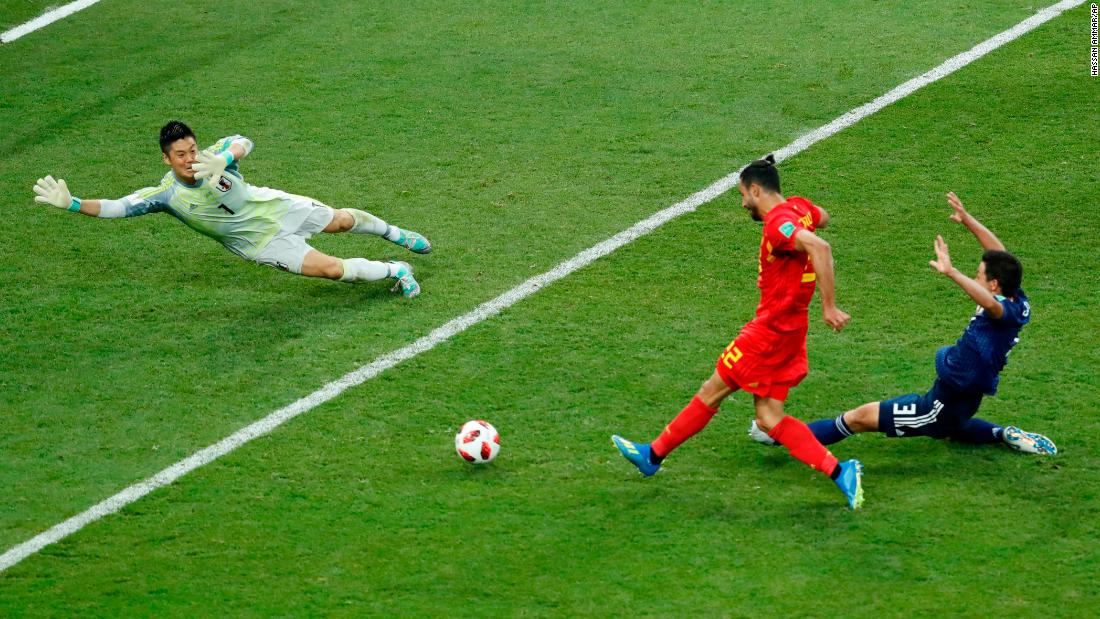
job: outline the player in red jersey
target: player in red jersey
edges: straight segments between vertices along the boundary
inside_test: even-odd
[[[788,391],[808,374],[806,339],[808,328],[808,307],[815,288],[820,288],[824,322],[838,332],[850,321],[850,316],[836,306],[833,263],[830,245],[813,232],[828,225],[828,213],[802,197],[784,198],[773,156],[753,162],[741,171],[738,185],[743,206],[754,220],[764,222],[760,249],[758,286],[762,296],[754,317],[719,357],[714,372],[703,384],[698,393],[651,444],[635,443],[616,435],[611,438],[619,451],[647,477],[655,474],[671,451],[708,425],[723,400],[739,389],[753,394],[757,425],[799,460],[833,479],[844,493],[852,510],[863,504],[862,465],[857,459],[840,462],[816,439],[805,423],[783,412]]]

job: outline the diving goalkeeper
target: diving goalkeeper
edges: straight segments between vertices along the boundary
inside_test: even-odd
[[[418,254],[430,253],[431,245],[422,235],[393,226],[369,213],[356,209],[335,209],[309,198],[246,183],[240,171],[239,162],[251,152],[254,143],[240,135],[225,137],[207,149],[199,152],[194,132],[182,122],[172,120],[161,129],[159,141],[164,161],[171,169],[157,186],[141,189],[119,200],[82,200],[71,195],[64,180],[56,180],[51,176],[37,180],[35,201],[90,216],[104,218],[130,217],[158,212],[168,213],[193,229],[222,243],[228,250],[245,259],[300,275],[326,278],[350,283],[392,279],[406,297],[416,296],[421,290],[408,263],[397,261],[381,262],[358,258],[337,259],[312,248],[307,242],[314,234],[347,232],[379,236]]]

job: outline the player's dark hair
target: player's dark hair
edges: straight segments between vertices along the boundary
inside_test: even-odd
[[[1022,265],[1016,257],[1007,251],[995,250],[986,250],[981,258],[985,265],[986,280],[997,280],[1003,295],[1009,297],[1015,296],[1020,286],[1022,278]]]
[[[187,125],[180,121],[173,120],[169,122],[161,128],[159,140],[160,146],[162,153],[167,154],[171,144],[178,140],[183,139],[188,137],[195,138],[195,134]]]
[[[775,164],[775,159],[773,154],[769,154],[765,158],[751,162],[740,173],[740,182],[747,188],[752,184],[756,184],[768,191],[781,194],[779,174]]]

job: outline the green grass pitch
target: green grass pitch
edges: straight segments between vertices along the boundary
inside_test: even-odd
[[[999,448],[861,435],[833,447],[834,453],[866,462],[866,509],[852,514],[826,478],[744,437],[752,406],[741,393],[653,479],[642,479],[612,448],[610,433],[648,440],[686,403],[757,302],[754,259],[760,232],[733,195],[723,196],[423,354],[0,573],[0,616],[454,616],[1089,616],[1100,604],[1096,576],[1100,475],[1095,294],[1100,80],[1088,77],[1089,15],[1087,4],[783,163],[784,193],[806,196],[830,210],[840,305],[854,316],[847,330],[832,334],[811,306],[810,375],[788,400],[788,411],[806,420],[832,415],[862,402],[928,388],[935,348],[958,338],[974,306],[960,290],[928,267],[934,235],[944,233],[959,268],[976,268],[981,249],[948,216],[944,193],[952,189],[1022,260],[1035,313],[982,416],[1051,435],[1063,452],[1046,460]],[[199,3],[107,0],[0,49],[0,487],[0,552],[448,321],[1034,13],[1039,6],[1019,0],[950,5],[942,2],[617,2]],[[164,215],[101,222],[32,204],[31,185],[46,173],[65,178],[77,196],[113,198],[155,183],[163,173],[155,131],[171,117],[190,123],[204,144],[239,131],[257,142],[242,168],[248,181],[366,210],[429,236],[436,251],[412,260],[425,293],[410,303],[381,285],[349,286],[298,278],[245,263]],[[503,434],[502,456],[485,468],[467,466],[453,452],[453,432],[471,418],[488,418]],[[404,254],[386,242],[343,235],[317,239],[316,247],[335,255],[391,259]],[[0,28],[37,16],[47,2],[0,5]]]

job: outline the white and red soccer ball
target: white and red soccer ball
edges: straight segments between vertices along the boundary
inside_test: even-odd
[[[465,423],[455,437],[455,445],[458,455],[468,462],[475,464],[484,464],[493,460],[500,451],[500,436],[494,427],[485,421],[481,420],[473,420]]]

